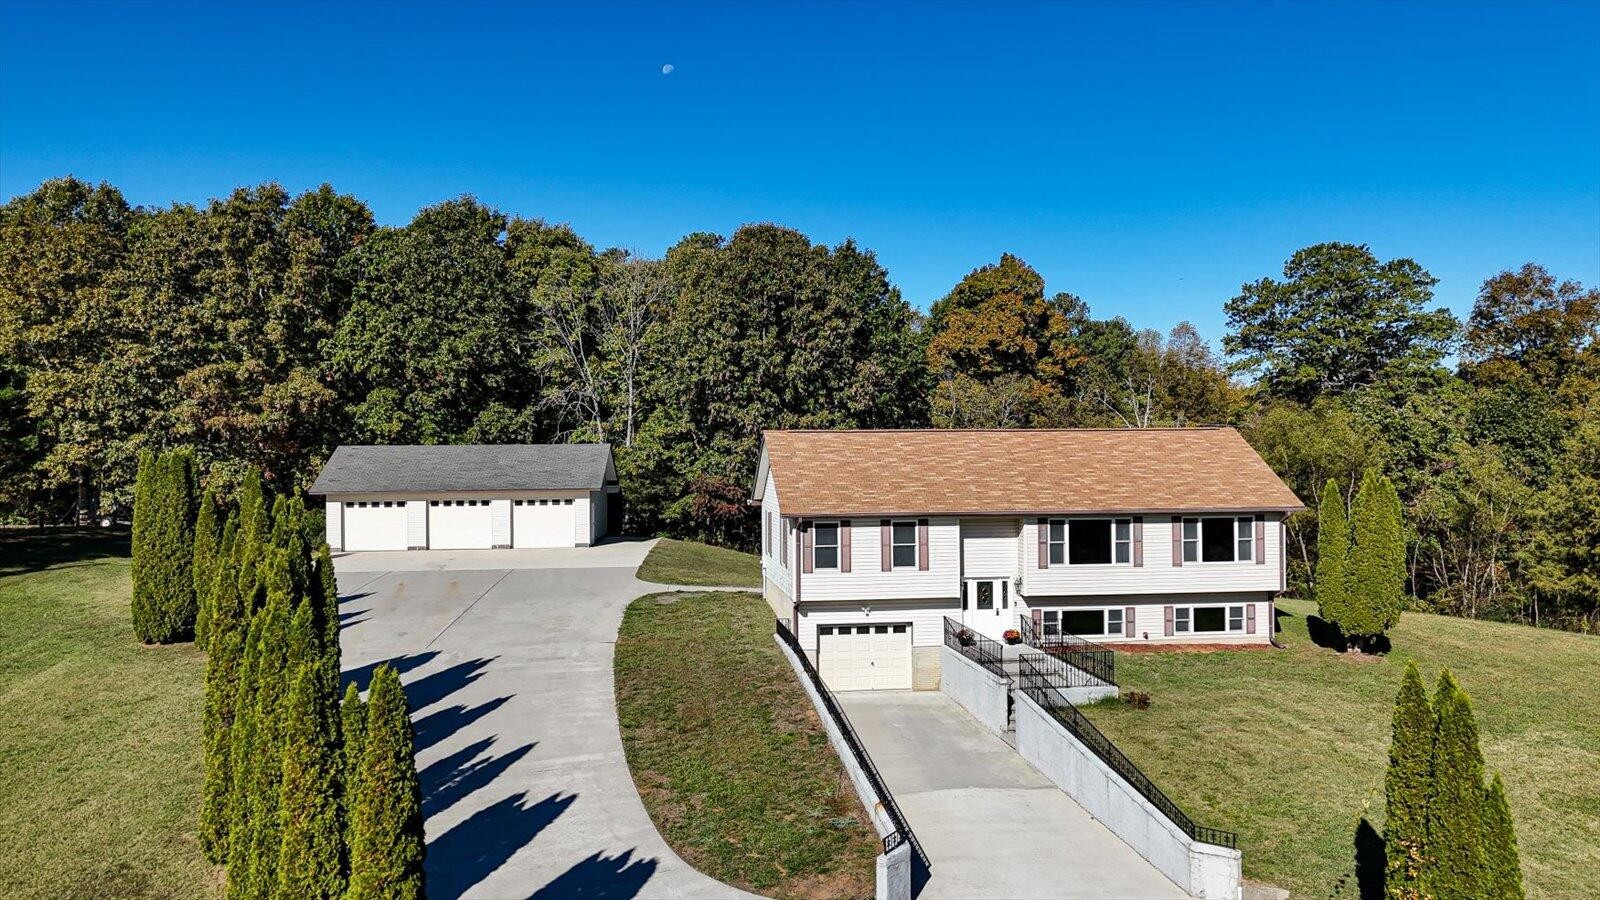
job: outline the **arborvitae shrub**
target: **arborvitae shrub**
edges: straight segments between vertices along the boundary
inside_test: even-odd
[[[207,646],[209,621],[211,617],[210,596],[216,570],[222,562],[221,554],[223,533],[222,518],[214,489],[207,488],[199,504],[195,522],[193,560],[191,568],[196,606],[195,641],[202,649]]]
[[[1519,856],[1512,818],[1500,775],[1497,771],[1485,792],[1482,824],[1483,832],[1484,858],[1486,872],[1484,896],[1493,900],[1522,900],[1524,894]]]
[[[1386,809],[1384,836],[1388,859],[1387,883],[1395,896],[1409,896],[1408,889],[1414,888],[1418,877],[1417,862],[1425,847],[1428,809],[1433,790],[1432,767],[1433,746],[1436,730],[1435,716],[1415,661],[1407,665],[1395,703],[1388,768],[1385,781]]]
[[[195,610],[193,574],[193,549],[194,509],[191,457],[182,451],[152,457],[143,496],[145,515],[135,511],[135,526],[142,533],[137,544],[142,557],[137,566],[134,606],[136,635],[145,643],[167,643],[189,638],[193,633]]]
[[[366,737],[355,792],[351,836],[349,897],[355,900],[382,898],[405,900],[424,896],[424,840],[420,790],[414,760],[413,735],[408,704],[397,672],[386,664],[374,671],[368,700]]]
[[[1350,548],[1350,531],[1343,498],[1335,481],[1329,478],[1324,488],[1318,508],[1318,534],[1314,592],[1321,618],[1340,628],[1348,602],[1348,572]]]
[[[150,450],[140,452],[135,484],[131,540],[131,569],[132,589],[131,612],[134,633],[139,640],[146,643],[155,642],[157,630],[153,608],[154,575],[156,554],[152,549],[154,536],[157,532],[158,509],[152,498],[152,486],[157,476],[156,458]]]
[[[230,827],[231,747],[234,710],[241,675],[243,636],[237,627],[214,631],[207,656],[206,690],[203,726],[204,776],[200,824],[200,841],[208,859],[214,863],[223,863],[228,855],[228,836]],[[220,584],[232,585],[232,579],[220,570],[213,578]],[[236,588],[231,592],[236,601]]]
[[[329,900],[343,895],[344,840],[339,780],[341,768],[336,740],[330,726],[333,721],[316,664],[301,665],[287,701],[279,810],[280,849],[277,864],[277,897]]]
[[[320,634],[323,659],[322,667],[325,686],[330,696],[336,696],[341,672],[341,653],[339,599],[336,577],[330,551],[326,543],[320,543],[315,563],[315,580],[307,599],[316,604],[316,626]]]
[[[1469,699],[1447,670],[1442,671],[1435,696],[1434,709],[1437,722],[1432,756],[1433,790],[1428,809],[1425,855],[1419,886],[1422,893],[1437,900],[1473,900],[1482,896],[1481,887],[1486,877],[1482,821],[1484,802],[1483,766],[1476,727]]]
[[[256,734],[259,719],[256,698],[261,681],[260,675],[264,633],[268,625],[264,613],[249,617],[243,644],[243,651],[233,706],[234,715],[228,738],[227,758],[229,767],[226,802],[226,822],[228,882],[227,897],[252,898],[249,855],[250,835],[248,830],[255,779],[254,772],[259,756],[256,752]],[[219,628],[213,636],[213,648],[223,647],[224,633]]]
[[[1349,570],[1349,610],[1341,629],[1363,646],[1368,646],[1397,623],[1402,606],[1405,574],[1404,541],[1397,497],[1392,483],[1385,477],[1369,470],[1364,477],[1353,504],[1351,564]]]
[[[357,686],[352,682],[347,686],[341,707],[341,761],[343,772],[343,793],[344,821],[347,832],[346,844],[347,854],[350,841],[349,830],[354,819],[353,810],[366,734],[366,705],[360,696]]]
[[[244,789],[249,800],[242,810],[242,828],[236,818],[229,860],[229,896],[258,897],[269,894],[276,882],[276,868],[281,842],[278,825],[284,727],[283,710],[293,669],[289,665],[290,629],[289,595],[283,590],[273,590],[255,620],[260,623],[257,667],[252,701],[248,756],[236,768],[236,790]],[[268,582],[279,583],[287,581],[282,572],[286,565],[281,552],[268,555],[263,565]],[[237,764],[242,761],[237,742],[232,755]]]

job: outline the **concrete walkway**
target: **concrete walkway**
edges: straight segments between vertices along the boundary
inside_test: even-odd
[[[428,893],[431,898],[728,897],[750,896],[698,873],[673,853],[648,818],[625,762],[614,705],[613,647],[623,611],[632,598],[660,589],[633,577],[650,541],[572,550],[344,554],[335,561],[341,593],[345,679],[365,686],[378,662],[389,661],[401,669],[413,709],[428,842]]]
[[[837,696],[930,859],[931,875],[918,899],[953,898],[1181,898],[1187,895],[945,695],[932,692],[847,692]]]

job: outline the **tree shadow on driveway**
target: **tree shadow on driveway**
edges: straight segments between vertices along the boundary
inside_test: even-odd
[[[479,810],[449,830],[429,841],[425,862],[428,895],[433,898],[456,898],[473,888],[500,868],[514,855],[566,811],[577,798],[576,794],[553,794],[531,805],[525,805],[529,793],[524,791]]]

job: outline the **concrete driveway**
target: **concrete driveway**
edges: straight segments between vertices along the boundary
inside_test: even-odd
[[[1185,898],[1186,894],[1019,756],[1014,749],[987,730],[942,692],[843,692],[837,696],[930,859],[931,873],[918,900],[941,898]]]
[[[334,561],[340,587],[344,677],[365,687],[375,666],[386,661],[399,667],[411,701],[426,820],[429,897],[733,897],[745,895],[692,869],[670,850],[651,823],[638,796],[624,758],[614,706],[612,649],[624,609],[631,599],[661,587],[637,581],[633,572],[652,544],[640,541],[573,550],[343,554]]]

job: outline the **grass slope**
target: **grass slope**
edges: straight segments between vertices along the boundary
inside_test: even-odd
[[[730,549],[692,542],[664,538],[659,540],[638,570],[637,577],[642,580],[669,585],[759,587],[761,582],[760,559],[755,555]]]
[[[777,897],[871,897],[874,889],[874,860],[881,847],[809,700],[772,640],[770,611],[758,597],[741,593],[672,593],[641,597],[629,606],[617,639],[615,661],[617,707],[627,758],[644,803],[661,835],[686,861],[705,874],[742,888]]]
[[[1356,821],[1365,814],[1380,830],[1392,704],[1406,660],[1416,658],[1430,687],[1441,666],[1448,666],[1472,698],[1488,770],[1502,771],[1512,807],[1529,897],[1574,898],[1600,896],[1600,680],[1600,637],[1407,612],[1392,634],[1393,651],[1381,659],[1339,653],[1314,645],[1305,618],[1316,610],[1310,602],[1282,601],[1279,621],[1288,651],[1118,654],[1119,680],[1124,688],[1150,691],[1154,705],[1144,712],[1116,704],[1090,707],[1085,712],[1182,807],[1203,824],[1239,831],[1246,876],[1291,889],[1298,896],[1325,897],[1340,876],[1352,870]]]
[[[201,781],[200,727],[204,674],[204,658],[191,644],[144,648],[132,636],[127,538],[98,532],[28,534],[0,531],[0,835],[0,883],[9,897],[213,896],[218,893],[218,876],[203,858],[194,835]]]

